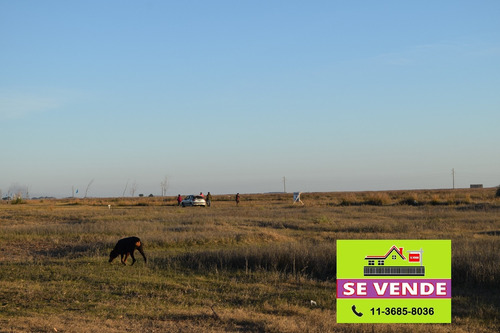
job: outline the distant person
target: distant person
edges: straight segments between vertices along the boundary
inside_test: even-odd
[[[238,206],[240,201],[240,195],[241,194],[237,193],[235,199],[237,207]]]
[[[203,198],[205,198],[205,197],[201,191],[199,195]]]
[[[208,192],[206,196],[206,198],[207,206],[210,207],[211,205],[212,196],[210,192]]]
[[[178,206],[180,206],[183,199],[179,193],[177,197]]]

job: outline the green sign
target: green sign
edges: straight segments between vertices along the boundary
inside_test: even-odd
[[[451,323],[451,240],[337,240],[337,323]]]

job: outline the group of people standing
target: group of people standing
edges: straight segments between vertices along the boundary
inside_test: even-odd
[[[208,192],[206,196],[201,192],[200,192],[199,196],[203,197],[206,201],[208,207],[210,207],[211,206],[212,196],[210,192]],[[181,195],[179,194],[178,193],[177,200],[178,206],[182,206],[181,205],[183,199]],[[240,195],[238,192],[235,197],[235,201],[237,206],[239,205],[240,199]]]

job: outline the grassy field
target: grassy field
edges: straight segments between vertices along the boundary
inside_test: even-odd
[[[292,204],[291,194],[243,195],[237,208],[231,196],[215,196],[211,208],[181,208],[176,206],[174,198],[134,198],[39,200],[0,203],[0,332],[219,332],[223,331],[268,332],[498,332],[500,328],[500,199],[495,198],[495,189],[335,193],[306,193],[301,196],[305,206]],[[336,324],[335,284],[337,239],[452,239],[452,324],[358,325]],[[110,265],[106,259],[118,239],[133,235],[142,238],[148,260],[146,265],[139,254],[135,266],[122,266],[117,259]],[[310,300],[315,300],[318,306],[311,306]]]

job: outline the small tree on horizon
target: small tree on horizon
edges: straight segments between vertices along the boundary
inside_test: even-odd
[[[137,183],[134,181],[135,182],[131,185],[130,189],[130,193],[132,197],[134,197],[136,190],[137,192],[138,187]]]
[[[125,187],[122,194],[122,197],[125,197],[125,193],[127,189],[129,181],[128,179],[125,186]]]
[[[96,179],[92,179],[88,184],[85,192],[84,198],[87,198],[87,195],[90,187],[94,181]]]
[[[13,183],[9,188],[7,194],[12,197],[28,198],[29,194],[29,187],[25,185],[21,185],[18,183]]]
[[[162,196],[166,196],[167,191],[168,187],[168,180],[167,176],[165,176],[163,181],[160,184],[162,191]]]

